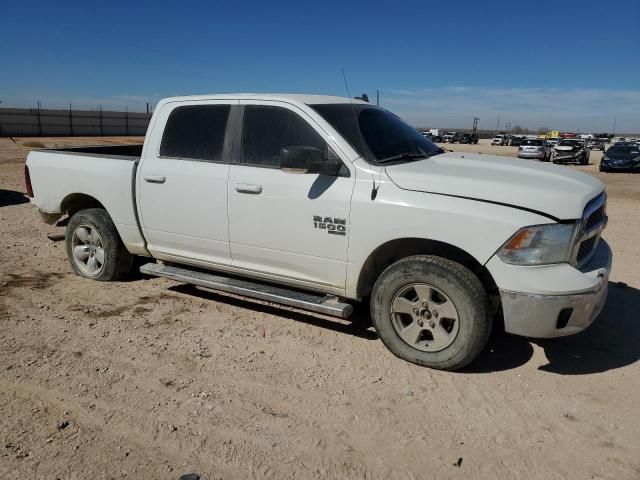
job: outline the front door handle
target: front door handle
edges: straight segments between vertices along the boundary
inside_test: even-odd
[[[235,184],[235,190],[240,193],[256,194],[260,194],[262,191],[262,187],[261,185],[249,184],[237,183],[239,184]]]
[[[166,179],[165,176],[159,175],[148,175],[143,177],[146,182],[160,184],[165,183]]]

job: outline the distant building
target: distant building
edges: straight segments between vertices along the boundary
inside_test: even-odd
[[[560,138],[560,132],[556,130],[553,130],[549,131],[538,136],[541,138],[547,138],[545,139],[554,138]]]

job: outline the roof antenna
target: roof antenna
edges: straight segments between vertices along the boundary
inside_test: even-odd
[[[357,117],[350,92],[344,68],[341,69],[341,70],[347,92],[353,116],[354,124],[356,130],[359,134],[361,138],[362,143],[362,147],[365,148],[366,144],[358,123]],[[375,200],[377,196],[378,190],[380,185],[376,185],[375,177],[371,171],[372,182],[371,201]]]

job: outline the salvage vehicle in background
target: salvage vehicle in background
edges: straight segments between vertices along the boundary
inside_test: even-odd
[[[640,172],[640,146],[634,143],[629,142],[624,144],[620,143],[615,144],[608,149],[603,155],[599,168],[600,172],[612,172],[616,171],[621,172]]]
[[[550,161],[552,154],[551,148],[548,147],[544,139],[524,139],[518,149],[518,158],[529,159],[537,159],[544,162]]]
[[[595,138],[597,139],[592,139],[587,141],[587,146],[592,150],[597,150],[604,151],[605,149],[605,145],[603,141],[599,139]]]
[[[578,163],[582,165],[587,165],[589,162],[590,150],[587,146],[585,140],[574,138],[569,139],[561,139],[554,148],[553,163]]]
[[[503,135],[496,135],[492,140],[491,145],[504,145],[505,143],[505,136]]]
[[[478,143],[478,139],[477,135],[470,133],[463,133],[459,139],[459,143],[464,144],[476,144]]]
[[[32,150],[24,167],[27,192],[44,221],[53,225],[66,215],[65,248],[71,267],[81,277],[101,281],[121,280],[132,271],[135,257],[146,257],[141,273],[347,319],[357,304],[369,308],[376,333],[393,354],[409,362],[445,370],[460,369],[474,360],[486,345],[496,317],[508,332],[529,337],[555,337],[574,334],[590,326],[606,300],[612,254],[601,234],[607,223],[605,185],[594,177],[573,170],[493,155],[446,152],[392,113],[366,102],[337,97],[305,95],[232,94],[169,98],[158,102],[143,145]],[[82,288],[77,289],[78,301],[84,301]]]
[[[442,141],[444,143],[453,143],[456,133],[457,132],[449,132],[444,135],[443,134]]]
[[[527,137],[525,137],[521,135],[509,135],[505,137],[505,144],[509,146],[520,146],[525,139]]]

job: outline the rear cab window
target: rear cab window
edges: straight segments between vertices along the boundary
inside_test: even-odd
[[[160,147],[160,157],[217,162],[222,162],[227,123],[231,106],[226,104],[217,105],[189,105],[176,107],[170,114],[167,120]]]

